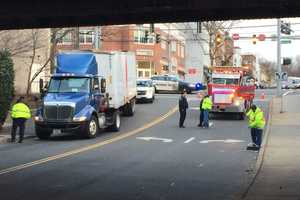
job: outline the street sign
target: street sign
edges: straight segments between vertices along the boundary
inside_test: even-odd
[[[281,75],[281,80],[283,81],[287,81],[288,80],[288,76],[287,72],[283,72]]]
[[[276,72],[275,75],[276,80],[287,81],[288,80],[288,76],[287,72],[282,72],[281,74],[278,72]]]
[[[265,34],[259,34],[258,39],[260,41],[265,41],[266,37]]]
[[[234,33],[232,36],[232,39],[235,40],[239,40],[240,38],[239,34],[238,33]]]
[[[291,44],[292,41],[288,39],[282,39],[281,42],[281,44]]]

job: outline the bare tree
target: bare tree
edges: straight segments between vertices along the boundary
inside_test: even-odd
[[[232,21],[211,21],[207,22],[202,22],[202,26],[207,33],[208,37],[206,38],[201,38],[201,42],[202,41],[207,44],[209,48],[209,52],[210,64],[212,66],[214,66],[217,59],[219,59],[226,63],[230,62],[229,61],[232,57],[233,53],[230,55],[225,55],[225,50],[222,49],[224,46],[226,38],[227,34],[234,24],[234,22]],[[216,39],[216,38],[218,34],[222,35],[223,39],[223,41],[219,44],[217,44]]]
[[[27,94],[29,94],[32,84],[39,75],[46,69],[50,62],[50,68],[51,72],[54,72],[55,66],[54,61],[55,55],[57,48],[57,44],[68,34],[75,30],[72,28],[65,29],[61,28],[52,28],[50,32],[50,52],[48,56],[47,54],[47,57],[44,62],[38,70],[37,70],[33,75],[31,70],[30,70],[29,74]],[[32,69],[36,55],[36,50],[34,47],[32,50],[32,57],[31,68]],[[36,42],[34,42],[35,41],[39,38],[38,37],[34,32],[32,36],[33,38],[33,44],[36,44]]]
[[[12,57],[19,56],[32,50],[32,36],[30,32],[22,30],[2,30],[4,31],[0,31],[0,48],[5,49],[6,49],[11,53]]]
[[[267,78],[267,80],[266,81],[270,83],[271,82],[272,82],[275,76],[276,68],[276,63],[274,62],[269,61],[265,59],[261,59],[259,60],[259,64],[261,71],[261,73],[265,75]]]

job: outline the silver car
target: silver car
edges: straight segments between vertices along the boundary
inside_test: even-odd
[[[179,88],[179,83],[178,79],[174,76],[167,75],[164,75],[160,76],[154,76],[151,78],[153,82],[154,88],[155,86],[155,91],[156,93],[165,91],[166,92],[178,92]]]

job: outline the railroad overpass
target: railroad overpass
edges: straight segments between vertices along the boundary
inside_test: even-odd
[[[300,1],[296,0],[206,0],[208,1],[200,0],[117,0],[101,1],[97,0],[83,1],[78,2],[73,0],[50,0],[40,1],[36,0],[16,1],[6,1],[1,3],[0,12],[0,29],[31,28],[38,28],[49,27],[97,25],[118,24],[168,22],[200,21],[211,20],[223,20],[246,19],[264,18],[285,17],[293,17],[300,16]]]

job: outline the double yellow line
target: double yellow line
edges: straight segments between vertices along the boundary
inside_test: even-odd
[[[6,169],[0,170],[0,175],[6,174],[24,169],[52,161],[64,158],[71,156],[88,151],[101,147],[105,145],[113,143],[126,138],[137,134],[158,124],[175,113],[178,110],[176,105],[176,107],[172,109],[164,115],[145,125],[139,128],[108,140],[84,147],[53,156],[41,159],[31,162],[8,168]]]

